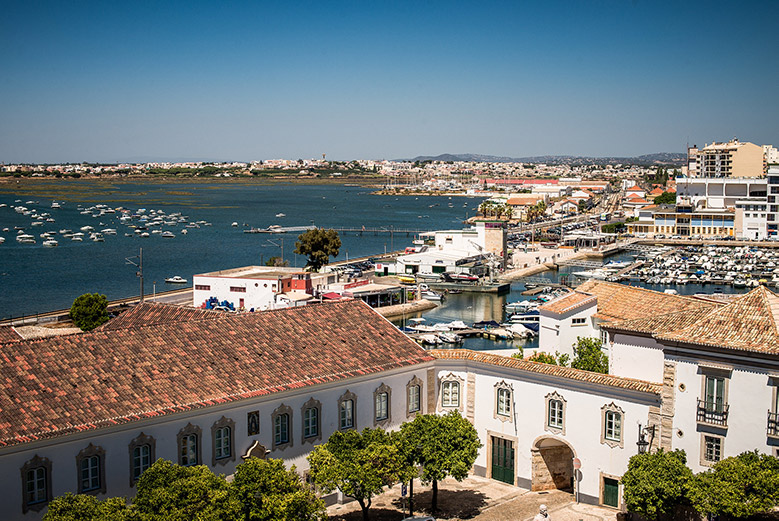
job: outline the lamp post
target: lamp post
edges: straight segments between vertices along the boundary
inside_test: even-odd
[[[651,443],[654,439],[655,433],[655,425],[647,426],[643,428],[639,422],[637,448],[638,446],[638,454],[643,454],[647,452],[651,447]],[[647,441],[646,437],[648,434],[650,437],[650,441]]]

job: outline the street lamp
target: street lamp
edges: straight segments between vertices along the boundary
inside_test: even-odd
[[[642,428],[641,424],[639,423],[637,447],[638,447],[638,454],[642,454],[646,453],[655,437],[655,430],[656,426],[654,425],[649,426]],[[651,437],[649,442],[646,438],[648,434]]]

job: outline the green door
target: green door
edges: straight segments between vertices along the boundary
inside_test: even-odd
[[[619,506],[619,496],[618,481],[614,479],[606,478],[604,476],[604,486],[603,501],[604,505],[616,508],[620,507]]]
[[[515,483],[514,468],[514,460],[515,456],[514,451],[513,442],[495,436],[491,437],[492,443],[492,478],[512,485]]]

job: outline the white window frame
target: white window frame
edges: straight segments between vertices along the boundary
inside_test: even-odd
[[[624,448],[624,427],[626,424],[624,411],[613,402],[601,408],[601,443],[613,448],[617,447]]]
[[[461,400],[461,387],[460,382],[450,380],[442,382],[442,407],[456,408],[460,406]]]

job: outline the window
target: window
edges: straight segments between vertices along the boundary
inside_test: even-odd
[[[450,381],[443,383],[443,392],[442,405],[445,407],[458,407],[460,403],[460,386],[459,382],[454,382]]]
[[[274,423],[274,443],[277,445],[288,443],[289,439],[288,433],[289,427],[289,416],[286,414],[280,414],[275,417]]]
[[[493,404],[494,402],[493,417],[504,422],[510,422],[513,420],[512,413],[512,402],[513,398],[512,387],[504,381],[500,381],[494,385]]]
[[[210,291],[211,288],[210,285],[196,284],[195,286],[195,290]]]
[[[722,453],[722,444],[723,440],[721,437],[704,435],[703,459],[703,464],[712,464],[720,461]]]
[[[717,367],[708,367],[702,366],[698,368],[703,375],[702,382],[701,399],[698,400],[697,417],[698,422],[722,427],[726,429],[729,407],[727,401],[728,382],[730,374],[730,370]]]
[[[375,404],[376,420],[378,421],[388,419],[388,393],[379,393],[376,395]]]
[[[47,459],[36,456],[24,464],[21,470],[23,497],[23,514],[30,510],[37,511],[43,509],[52,498],[51,491],[51,462]]]
[[[219,464],[223,465],[230,461],[235,461],[235,456],[233,448],[234,442],[235,422],[227,417],[223,416],[211,426],[212,446],[212,466]]]
[[[104,462],[105,451],[101,447],[97,447],[90,443],[90,445],[79,453],[76,458],[77,462],[78,482],[78,493],[105,493],[105,485]]]
[[[348,390],[338,399],[339,421],[339,429],[342,430],[354,428],[356,425],[355,419],[356,409],[356,395]]]
[[[291,407],[282,404],[272,413],[273,437],[273,448],[280,450],[293,445],[293,441],[290,435],[292,427],[292,411]]]
[[[511,411],[510,396],[510,390],[506,389],[498,389],[497,393],[498,397],[497,402],[497,414],[501,415],[506,416],[510,415]]]
[[[244,287],[230,287],[230,292],[237,292],[244,293],[246,292],[246,288]]]
[[[406,384],[407,394],[407,417],[412,417],[421,412],[421,401],[422,387],[423,383],[421,379],[415,376]]]
[[[343,400],[340,405],[340,429],[345,429],[350,428],[354,426],[353,417],[353,400]]]
[[[179,464],[182,466],[192,466],[200,464],[201,460],[201,446],[200,442],[202,432],[201,428],[188,423],[187,426],[180,430],[177,436],[179,451]]]
[[[318,410],[315,408],[307,408],[304,413],[304,431],[303,435],[306,438],[318,435]]]
[[[148,469],[155,460],[155,447],[156,443],[154,438],[153,438],[142,433],[130,442],[129,447],[130,469],[130,486],[132,487],[144,471]]]
[[[586,321],[586,318],[582,318],[573,318],[572,321],[572,325],[585,325]]]
[[[390,417],[391,413],[390,407],[391,399],[391,388],[383,383],[374,391],[374,426],[379,426],[383,427],[388,425],[392,419]]]
[[[563,403],[559,400],[550,400],[548,410],[548,426],[555,428],[562,428],[563,422]]]
[[[418,412],[420,409],[420,386],[415,385],[408,388],[408,412]]]
[[[601,443],[613,448],[618,447],[622,448],[624,444],[622,433],[622,427],[624,420],[624,411],[613,403],[605,406],[601,409],[602,413],[602,426]]]
[[[302,415],[302,443],[310,442],[311,443],[321,439],[321,430],[320,426],[321,416],[321,403],[312,397],[301,407]]]

